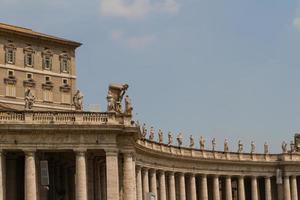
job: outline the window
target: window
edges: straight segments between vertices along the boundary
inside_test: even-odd
[[[61,100],[63,104],[70,104],[71,102],[71,97],[69,92],[64,92],[60,93],[62,94],[61,98],[62,96],[62,100]]]
[[[68,79],[62,79],[62,84],[65,85],[63,86],[68,85]]]
[[[8,70],[8,75],[7,73],[8,77],[9,78],[14,78],[15,75],[13,70]]]
[[[69,73],[70,71],[70,58],[66,52],[65,51],[61,54],[60,55],[60,71],[63,73]]]
[[[31,53],[26,53],[25,56],[25,66],[33,67],[33,54]]]
[[[11,97],[16,97],[16,86],[13,84],[6,84],[6,96]]]
[[[31,73],[27,73],[26,76],[27,80],[32,80],[33,78],[33,74]]]
[[[51,79],[48,75],[47,77],[46,75],[45,80],[46,85],[47,83],[51,83]]]
[[[51,70],[52,66],[52,60],[50,56],[45,56],[44,59],[44,69],[49,70]]]
[[[10,64],[14,64],[15,62],[15,51],[12,49],[7,49],[6,52],[6,63]]]
[[[53,94],[52,90],[44,89],[43,92],[43,100],[47,102],[52,102],[53,100]]]

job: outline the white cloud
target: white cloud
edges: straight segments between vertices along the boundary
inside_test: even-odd
[[[179,9],[179,5],[177,1],[178,0],[100,0],[100,10],[102,15],[105,16],[121,17],[129,19],[139,19],[144,17],[152,13],[177,13]]]
[[[292,23],[295,28],[300,30],[300,17],[296,17],[296,19],[295,17]]]
[[[122,44],[129,48],[136,49],[141,49],[146,47],[152,44],[156,41],[156,36],[154,35],[149,34],[136,36],[126,36],[123,31],[117,30],[111,32],[111,39],[114,41]]]

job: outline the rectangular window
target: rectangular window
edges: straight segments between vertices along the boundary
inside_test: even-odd
[[[52,66],[52,60],[51,56],[46,55],[45,57],[44,55],[44,62],[43,60],[44,68],[44,69],[49,70],[51,70]]]
[[[7,84],[6,87],[6,96],[11,97],[16,97],[16,86],[13,84]]]
[[[6,75],[10,78],[13,78],[15,75],[13,70],[8,70],[8,74]]]
[[[49,76],[45,76],[45,83],[51,83],[51,78]]]
[[[12,49],[7,49],[6,52],[6,62],[9,64],[14,64],[15,62],[15,51]]]
[[[53,94],[52,90],[48,90],[46,88],[43,92],[43,100],[47,102],[52,102],[53,100]]]
[[[68,85],[68,79],[62,79],[62,84],[64,85]]]
[[[60,60],[61,66],[61,72],[65,73],[69,73],[69,62],[67,58],[61,58],[61,62]]]
[[[33,74],[31,73],[27,73],[26,76],[27,80],[29,80],[33,79]]]
[[[62,94],[62,103],[65,104],[70,104],[71,102],[71,97],[69,92],[64,92],[60,93]]]
[[[25,56],[25,65],[31,67],[33,66],[33,54],[31,53],[26,53]]]

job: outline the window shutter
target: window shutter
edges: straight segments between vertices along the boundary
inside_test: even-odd
[[[31,54],[32,60],[32,67],[34,67],[34,53]]]
[[[63,59],[61,57],[60,62],[60,71],[62,74],[63,70]]]
[[[52,57],[50,57],[49,62],[50,62],[50,66],[49,67],[50,71],[52,71]]]
[[[24,66],[27,66],[28,65],[27,60],[27,54],[25,52],[24,57]]]
[[[16,51],[14,49],[13,54],[13,64],[15,64],[16,58]]]
[[[6,48],[5,53],[5,63],[8,63],[8,50]]]
[[[40,161],[41,175],[41,185],[44,186],[48,186],[49,184],[49,176],[48,165],[48,161],[44,160],[42,161]]]

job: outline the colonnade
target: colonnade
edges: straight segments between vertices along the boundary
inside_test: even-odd
[[[152,193],[156,196],[157,200],[210,200],[208,199],[217,200],[244,200],[248,199],[255,200],[265,199],[266,200],[276,199],[293,200],[298,200],[297,181],[296,176],[284,176],[282,185],[283,192],[277,192],[277,189],[272,185],[272,181],[270,176],[259,177],[255,176],[246,176],[236,175],[232,176],[226,175],[217,175],[205,174],[176,172],[172,171],[157,170],[145,167],[137,166],[136,169],[137,200],[147,200],[147,193]],[[263,182],[263,186],[259,185],[258,181]],[[245,184],[246,179],[249,184],[249,186]],[[274,193],[275,189],[277,193],[275,198]],[[232,187],[235,182],[236,188]],[[233,190],[236,189],[236,194]],[[263,188],[263,191],[259,191]]]

